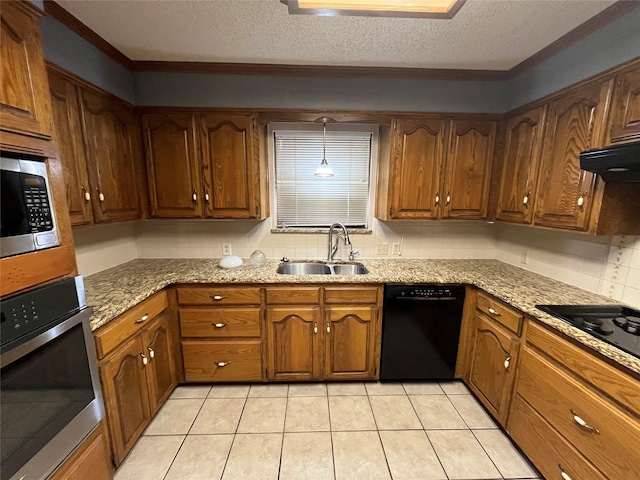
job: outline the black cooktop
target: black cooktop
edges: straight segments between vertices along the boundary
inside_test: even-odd
[[[619,305],[536,305],[537,308],[550,314],[582,330],[635,356],[640,358],[640,311]]]

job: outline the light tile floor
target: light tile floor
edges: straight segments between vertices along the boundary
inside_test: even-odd
[[[259,480],[358,480],[537,479],[537,472],[521,455],[461,382],[423,383],[339,383],[204,386],[181,386],[174,391],[115,475],[115,480]]]

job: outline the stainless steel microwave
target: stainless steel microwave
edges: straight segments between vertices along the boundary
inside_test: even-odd
[[[59,242],[54,212],[45,163],[37,160],[12,158],[1,156],[0,161],[0,257],[6,257],[57,246]]]

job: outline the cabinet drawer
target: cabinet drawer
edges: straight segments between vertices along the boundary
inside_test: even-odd
[[[132,308],[104,326],[98,329],[94,334],[98,358],[101,359],[121,343],[132,336],[168,307],[168,301],[167,292],[163,290],[136,306]]]
[[[235,341],[193,341],[185,340],[182,344],[185,378],[186,382],[235,382],[262,381],[261,341],[257,340]]]
[[[640,478],[640,464],[637,460],[637,438],[640,438],[640,423],[611,404],[601,399],[597,394],[528,347],[524,349],[518,382],[518,393],[544,418],[579,451],[609,478]]]
[[[603,391],[633,412],[640,412],[640,389],[637,379],[599,359],[533,321],[528,320],[527,343],[531,344],[562,365],[597,388]]]
[[[520,336],[523,318],[523,315],[500,301],[495,299],[481,291],[479,291],[477,295],[477,303],[476,308],[507,328],[519,335]]]
[[[181,308],[179,312],[181,336],[184,337],[260,337],[260,330],[261,308],[219,308],[203,309],[194,308],[190,309],[186,308]]]
[[[209,286],[191,286],[189,287],[177,287],[178,304],[183,305],[230,305],[234,304],[245,305],[257,305],[261,304],[260,287]]]
[[[373,304],[377,303],[379,287],[325,287],[324,292],[325,302],[331,304]]]
[[[267,289],[267,304],[303,304],[318,303],[320,298],[319,295],[320,291],[320,287],[271,287]]]
[[[562,479],[562,471],[573,480],[605,480],[604,476],[590,463],[568,442],[559,434],[533,409],[520,397],[516,396],[513,409],[508,428],[508,432],[522,450],[546,479]]]

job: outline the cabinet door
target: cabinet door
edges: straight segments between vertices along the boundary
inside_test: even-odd
[[[470,383],[490,412],[504,425],[506,420],[513,382],[517,357],[518,341],[479,314],[475,314],[474,319],[473,349],[470,373]]]
[[[375,346],[377,311],[376,307],[350,307],[327,307],[325,311],[325,320],[323,328],[326,335],[325,346],[325,379],[360,379],[369,380],[374,379],[375,363]]]
[[[322,326],[319,307],[313,306],[296,306],[294,307],[268,307],[267,312],[268,372],[268,379],[273,380],[310,380],[319,379],[321,375],[320,356]]]
[[[487,214],[489,189],[491,178],[491,170],[494,148],[497,122],[484,120],[452,120],[446,160],[445,175],[445,191],[443,217],[453,218],[480,219],[486,218]]]
[[[260,218],[259,186],[260,181],[257,137],[254,126],[254,119],[252,115],[204,114],[201,121],[204,180],[205,196],[209,196],[206,206],[206,216],[213,218]]]
[[[593,196],[596,174],[580,169],[579,155],[582,151],[601,146],[604,142],[604,122],[607,117],[612,81],[601,84],[589,85],[561,96],[549,104],[547,123],[545,130],[536,204],[535,224],[539,225],[577,230],[587,230],[593,202]]]
[[[23,2],[15,2],[3,1],[0,11],[1,22],[0,55],[0,75],[2,86],[0,90],[0,126],[4,130],[47,138],[51,136],[51,119],[47,80],[41,43],[38,19],[35,13]]]
[[[53,70],[48,70],[52,107],[54,132],[54,139],[57,143],[64,174],[68,207],[72,225],[79,225],[91,223],[92,218],[91,205],[91,195],[83,140],[77,89],[73,83],[63,77]]]
[[[169,322],[169,314],[165,312],[158,317],[148,328],[143,336],[143,344],[148,358],[147,375],[151,415],[153,416],[160,408],[163,403],[173,390],[177,384],[177,380],[173,355],[171,332]]]
[[[190,114],[144,114],[143,119],[143,127],[151,209],[151,215],[159,217],[202,217],[205,194],[201,187],[201,174],[200,163],[197,159],[198,152],[196,140],[196,130],[195,117]]]
[[[117,220],[127,220],[140,218],[140,205],[135,173],[135,159],[141,153],[137,151],[137,143],[134,138],[136,125],[131,112],[116,100],[80,88],[80,96],[83,130],[89,174],[91,179],[94,216],[96,222],[107,222]]]
[[[507,120],[502,178],[496,218],[503,221],[528,224],[533,220],[533,197],[535,193],[541,149],[544,120],[546,107],[540,107],[530,111],[516,116]]]
[[[103,421],[92,433],[90,433],[84,440],[64,462],[47,480],[113,480],[112,469],[109,450],[103,429]]]
[[[390,217],[395,219],[426,218],[437,218],[439,214],[439,206],[441,198],[441,172],[444,156],[445,134],[446,122],[441,119],[401,119],[396,122],[395,128],[389,181],[391,185],[390,212]]]
[[[100,367],[100,373],[104,395],[105,405],[115,463],[119,465],[138,439],[150,421],[151,416],[146,375],[148,364],[143,363],[144,358],[148,359],[148,355],[143,354],[143,347],[141,337],[137,336],[127,342],[119,349],[114,352]]]
[[[623,74],[618,75],[615,80],[615,87],[612,105],[612,110],[609,133],[609,143],[619,143],[640,140],[640,65],[633,70]]]

